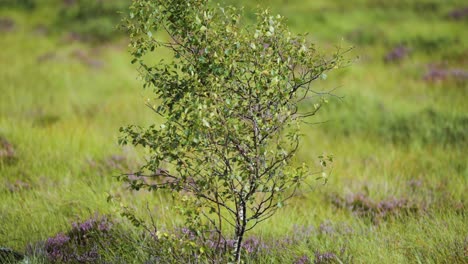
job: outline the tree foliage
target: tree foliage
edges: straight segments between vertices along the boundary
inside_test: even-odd
[[[324,56],[301,35],[297,36],[288,31],[283,16],[272,16],[268,10],[259,12],[253,25],[242,24],[240,11],[232,7],[212,7],[207,0],[134,0],[125,24],[131,38],[131,53],[134,58],[132,63],[138,63],[147,88],[152,88],[157,104],[147,104],[156,113],[164,117],[165,121],[160,126],[152,125],[147,128],[131,126],[122,129],[121,143],[126,144],[140,145],[149,149],[152,156],[137,174],[139,180],[129,180],[133,189],[145,188],[154,191],[160,189],[170,189],[192,205],[184,209],[189,220],[193,223],[201,223],[204,215],[210,229],[216,230],[220,248],[226,240],[226,232],[232,231],[236,241],[234,251],[235,260],[240,261],[242,240],[246,232],[274,214],[294,192],[309,174],[307,164],[295,166],[292,160],[299,146],[300,128],[303,119],[316,114],[323,102],[323,94],[310,88],[313,81],[325,76],[325,72],[340,66],[343,54],[339,51],[329,56]],[[171,51],[175,59],[152,64],[146,61],[146,54]],[[299,111],[299,102],[309,99],[313,106],[311,111],[303,112]]]

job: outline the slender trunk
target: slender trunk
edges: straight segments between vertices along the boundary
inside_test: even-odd
[[[235,262],[239,264],[240,262],[241,264],[241,257],[242,243],[245,232],[246,223],[246,219],[245,215],[246,211],[246,206],[244,202],[241,202],[239,209],[237,222],[235,234]]]

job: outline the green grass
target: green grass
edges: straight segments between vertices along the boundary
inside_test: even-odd
[[[338,251],[345,246],[347,260],[356,263],[468,263],[468,220],[466,215],[468,192],[468,131],[467,80],[432,83],[422,80],[430,64],[442,64],[447,68],[467,69],[466,55],[468,43],[466,20],[456,21],[445,18],[448,12],[463,5],[463,1],[393,1],[362,0],[350,1],[276,1],[268,2],[274,12],[282,12],[296,32],[310,32],[310,39],[326,50],[338,43],[356,46],[349,58],[358,57],[351,66],[329,75],[327,80],[316,82],[317,89],[325,90],[340,87],[335,93],[344,97],[342,101],[335,99],[311,122],[328,121],[322,124],[304,126],[305,137],[297,159],[313,165],[322,153],[334,154],[336,160],[327,185],[311,180],[312,188],[306,188],[276,215],[251,233],[269,239],[278,239],[294,232],[294,226],[312,226],[318,229],[321,223],[329,223],[338,230],[343,226],[349,227],[350,233],[338,231],[330,235],[317,234],[285,251],[274,252],[264,258],[265,264],[273,260],[288,264],[304,254],[313,259],[315,251]],[[16,161],[6,162],[0,159],[0,245],[23,251],[27,245],[68,230],[71,222],[88,218],[96,212],[113,215],[119,219],[119,204],[106,202],[108,193],[122,198],[123,203],[132,206],[140,216],[147,217],[146,202],[153,208],[158,226],[170,227],[181,222],[174,214],[169,196],[129,192],[113,176],[120,174],[119,167],[110,165],[112,155],[124,156],[126,160],[121,166],[134,166],[144,159],[145,151],[117,146],[118,128],[130,124],[148,125],[159,120],[143,103],[150,94],[142,89],[136,69],[130,63],[123,40],[105,44],[67,43],[58,31],[43,37],[34,33],[36,24],[51,25],[55,8],[42,7],[34,11],[0,9],[0,17],[11,17],[17,23],[14,32],[2,32],[0,40],[0,135],[15,147]],[[376,202],[392,198],[407,199],[420,207],[421,211],[390,217],[377,224],[346,209],[333,206],[333,197],[344,197],[361,192]],[[400,62],[386,64],[382,57],[397,44],[405,44],[413,51]],[[257,3],[245,1],[245,12],[250,15]],[[101,67],[90,66],[87,58],[101,61]],[[420,13],[421,4],[429,9]],[[40,56],[51,58],[37,61]],[[263,7],[267,1],[258,1]]]

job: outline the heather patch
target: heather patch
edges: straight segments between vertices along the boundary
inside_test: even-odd
[[[17,161],[17,156],[16,151],[12,143],[10,142],[5,138],[1,136],[0,137],[0,165],[3,164],[10,165]]]
[[[410,52],[410,49],[405,46],[401,45],[398,46],[392,49],[385,55],[384,60],[387,63],[398,62],[402,60],[408,56]]]
[[[15,180],[14,182],[7,182],[6,185],[6,189],[12,193],[21,191],[25,190],[29,190],[32,188],[30,183],[19,180]]]
[[[315,254],[314,264],[318,264],[333,263],[337,258],[336,254],[332,252],[321,252],[317,251]]]
[[[466,83],[468,80],[468,71],[458,68],[444,68],[440,66],[430,66],[427,71],[423,77],[424,80],[428,82],[434,83],[438,83],[448,81],[453,81],[461,83]]]
[[[453,20],[462,20],[468,18],[468,7],[460,7],[452,10],[447,14],[447,17]]]
[[[312,262],[310,258],[306,255],[303,255],[301,256],[294,261],[294,264],[311,264]]]
[[[410,214],[419,213],[425,211],[425,206],[417,203],[406,198],[399,198],[391,197],[377,201],[372,199],[366,195],[361,193],[348,195],[344,198],[336,195],[332,197],[332,203],[336,208],[348,210],[359,217],[370,219],[374,224],[378,224],[383,221],[388,220],[394,217],[402,216]]]
[[[148,243],[143,247],[147,255],[148,263],[172,263],[176,262],[181,263],[207,262],[214,263],[227,263],[230,259],[230,254],[234,248],[235,244],[235,240],[230,238],[224,238],[220,240],[216,233],[210,232],[203,234],[184,227],[175,229],[171,231],[158,230],[154,228],[147,229],[144,233]],[[316,228],[311,226],[295,226],[288,236],[267,239],[254,235],[247,237],[242,245],[242,251],[248,263],[277,263],[284,257],[282,253],[298,247],[305,247],[314,252],[312,259],[308,254],[300,254],[290,260],[294,263],[302,264],[309,263],[339,263],[340,260],[347,264],[353,257],[346,252],[345,247],[339,247],[339,251],[325,251],[317,249],[317,244],[311,242],[315,239],[323,232],[322,226]],[[343,234],[341,227],[335,227],[334,235],[338,236]]]
[[[136,170],[137,166],[137,162],[133,161],[126,156],[122,154],[115,154],[99,159],[89,158],[86,160],[90,170],[91,169],[99,174],[104,174],[110,172],[114,172],[125,173]],[[131,175],[129,177],[133,179]]]
[[[14,20],[10,18],[6,17],[0,17],[0,32],[10,32],[14,30],[16,26],[16,24]]]
[[[54,236],[47,239],[44,245],[46,256],[49,261],[53,263],[102,263],[102,258],[100,250],[108,246],[112,239],[112,233],[113,223],[106,217],[101,217],[96,215],[95,217],[82,222],[72,224],[72,229],[66,233],[59,233]]]
[[[84,50],[78,49],[74,51],[73,51],[71,55],[72,57],[84,65],[91,68],[98,69],[102,68],[105,64],[102,60],[97,59],[96,56],[90,54]]]

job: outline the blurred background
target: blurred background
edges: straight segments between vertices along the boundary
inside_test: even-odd
[[[311,121],[317,124],[304,127],[305,138],[298,159],[314,165],[321,154],[333,154],[336,160],[326,186],[311,179],[312,190],[306,189],[283,210],[255,233],[264,237],[278,237],[299,226],[331,226],[334,234],[316,233],[309,250],[339,252],[344,246],[358,263],[404,263],[431,262],[462,263],[468,256],[468,228],[466,215],[468,186],[468,2],[461,0],[248,0],[212,1],[244,7],[245,23],[252,23],[257,6],[285,16],[294,33],[308,33],[308,38],[323,50],[354,47],[347,57],[351,62],[349,66],[330,73],[327,79],[315,82],[318,90],[332,90],[343,99],[334,99]],[[106,201],[109,194],[118,197],[144,215],[146,201],[155,202],[154,211],[163,227],[177,224],[170,207],[160,205],[165,196],[129,192],[113,177],[120,172],[135,169],[144,157],[144,151],[117,146],[118,128],[129,124],[148,125],[159,121],[143,103],[150,94],[145,91],[127,52],[128,39],[118,25],[131,0],[0,0],[0,245],[21,250],[31,243],[44,240],[69,228],[71,222],[87,218],[96,213],[118,215],[115,205]],[[353,232],[347,234],[343,226],[350,227]]]

